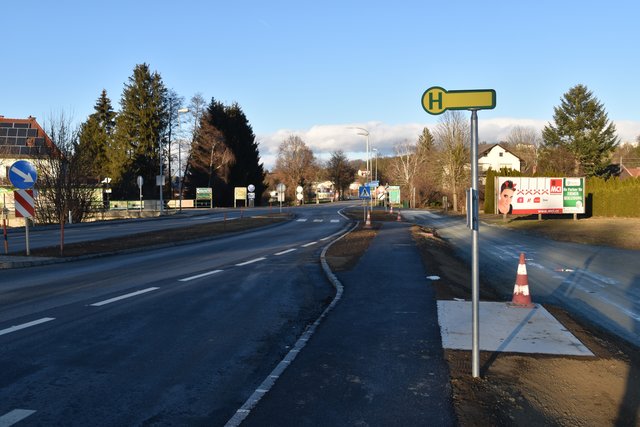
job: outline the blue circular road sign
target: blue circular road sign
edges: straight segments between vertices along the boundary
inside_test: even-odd
[[[25,160],[18,160],[9,168],[9,178],[13,186],[19,189],[29,189],[33,187],[37,179],[37,173],[35,167],[29,162]]]

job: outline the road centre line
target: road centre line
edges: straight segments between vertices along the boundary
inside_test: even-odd
[[[298,250],[294,248],[292,248],[273,254],[277,256],[283,255],[287,253],[288,253]]]
[[[258,258],[240,263],[234,265],[239,266],[243,266],[247,265],[267,259],[265,257],[261,257],[259,258]]]
[[[89,305],[92,306],[97,307],[109,304],[118,301],[139,295],[153,291],[159,289],[158,287],[151,287],[146,289],[145,289],[127,294],[116,297],[106,300],[95,303]]]
[[[219,273],[225,271],[223,270],[215,270],[207,272],[204,273],[189,277],[181,279],[178,281],[185,282],[197,279],[211,275]]]
[[[313,241],[313,242],[308,243],[301,246],[302,247],[306,247],[304,248],[317,244],[317,241]]]
[[[0,417],[0,427],[8,427],[13,425],[28,417],[36,412],[35,410],[15,409],[1,416]]]
[[[0,335],[3,335],[18,331],[24,329],[54,320],[56,319],[47,317],[43,318],[33,321],[19,325],[17,325],[1,330],[0,331]],[[0,426],[2,426],[1,422]]]

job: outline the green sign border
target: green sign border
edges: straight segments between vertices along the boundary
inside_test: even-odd
[[[420,99],[421,105],[424,111],[432,115],[440,115],[444,113],[449,110],[468,110],[489,109],[493,109],[496,107],[497,101],[496,91],[493,89],[482,89],[460,90],[447,90],[442,87],[438,86],[433,86],[425,90],[422,95]],[[487,107],[451,107],[443,109],[443,111],[436,113],[430,112],[425,106],[423,101],[426,93],[434,89],[439,89],[446,93],[458,93],[481,92],[492,92],[492,102],[491,106]]]

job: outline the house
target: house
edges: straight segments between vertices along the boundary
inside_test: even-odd
[[[630,167],[632,166],[627,167],[626,165],[621,164],[620,166],[621,172],[619,178],[622,180],[630,178],[640,178],[640,167]]]
[[[507,168],[518,171],[521,171],[521,163],[522,159],[507,149],[496,143],[497,144],[480,144],[478,148],[478,167],[480,175],[484,175],[490,168],[495,171],[499,170],[503,168]]]
[[[0,186],[10,186],[11,184],[8,179],[9,167],[18,160],[26,160],[47,157],[60,154],[58,149],[37,122],[35,117],[30,116],[26,119],[10,119],[0,115]]]

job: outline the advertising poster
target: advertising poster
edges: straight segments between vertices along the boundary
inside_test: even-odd
[[[495,214],[581,214],[585,213],[585,202],[584,177],[561,178],[537,177],[496,177]]]

